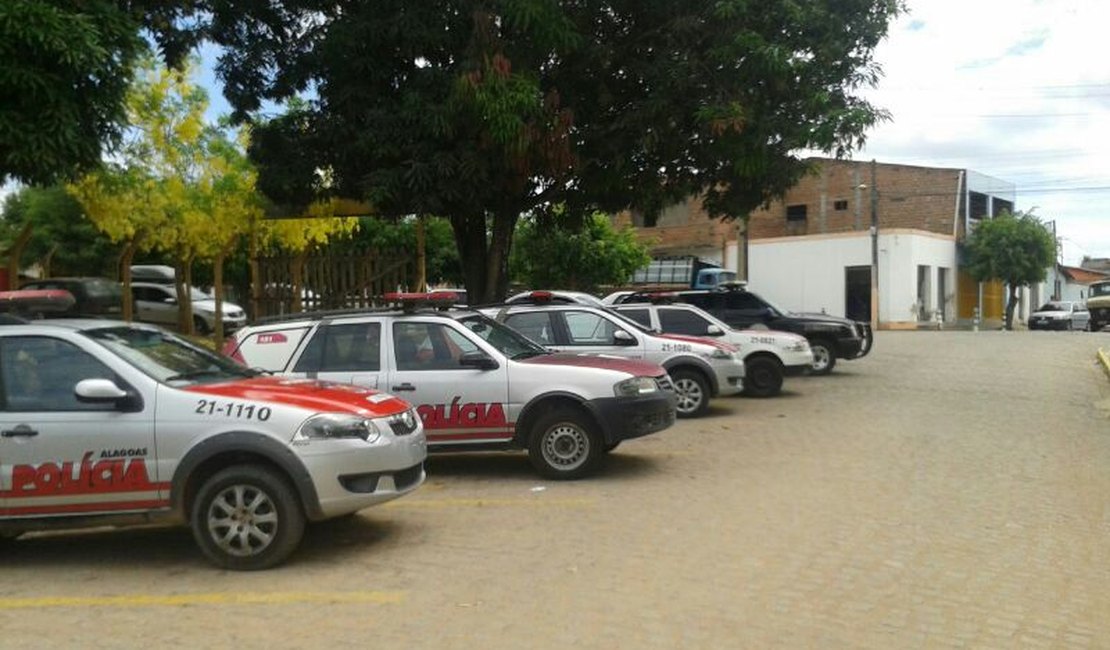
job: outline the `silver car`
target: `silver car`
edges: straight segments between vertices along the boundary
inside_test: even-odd
[[[143,282],[131,282],[131,290],[137,320],[161,325],[172,328],[177,326],[180,307],[178,304],[176,291],[173,285]],[[195,329],[200,334],[207,334],[215,330],[216,319],[216,302],[213,297],[192,287],[190,291]],[[222,318],[225,333],[230,333],[246,325],[246,315],[243,307],[225,300],[222,304]]]
[[[1029,316],[1027,327],[1031,330],[1041,329],[1050,330],[1086,330],[1090,328],[1090,314],[1084,302],[1071,301],[1051,301],[1043,305]]]

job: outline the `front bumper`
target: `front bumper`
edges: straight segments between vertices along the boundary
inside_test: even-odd
[[[315,440],[296,448],[313,481],[319,503],[318,511],[325,519],[351,513],[395,499],[416,489],[425,479],[423,463],[427,455],[426,439],[422,428],[401,437],[385,431],[374,444],[359,439]]]
[[[601,425],[605,442],[611,444],[625,440],[640,437],[666,429],[675,423],[677,397],[671,392],[662,390],[647,396],[600,398],[584,402]]]
[[[1033,330],[1066,330],[1070,319],[1049,319],[1031,318],[1028,323],[1028,329]]]
[[[710,359],[709,364],[715,376],[716,392],[715,396],[726,396],[740,394],[743,390],[743,380],[745,373],[743,361],[738,359]]]
[[[873,346],[873,332],[869,323],[861,322],[856,322],[855,327],[859,335],[848,338],[842,338],[838,340],[838,346],[837,354],[838,358],[847,359],[855,359],[864,357],[870,352]]]

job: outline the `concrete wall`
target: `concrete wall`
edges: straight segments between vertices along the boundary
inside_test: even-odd
[[[868,233],[845,233],[830,235],[785,237],[752,241],[749,246],[750,288],[784,308],[797,311],[822,312],[840,316],[845,315],[845,268],[850,267],[869,267],[871,262],[871,241]],[[915,325],[918,320],[917,295],[918,266],[928,266],[928,291],[925,308],[930,313],[937,308],[938,269],[947,268],[947,321],[955,321],[956,265],[956,249],[953,237],[908,230],[879,231],[879,319],[886,326]]]

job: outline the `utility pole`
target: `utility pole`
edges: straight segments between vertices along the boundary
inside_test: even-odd
[[[870,192],[871,224],[870,228],[871,246],[871,288],[870,292],[871,304],[871,326],[873,331],[877,331],[879,323],[879,294],[878,271],[878,239],[879,229],[877,203],[879,195],[877,187],[877,166],[874,158],[871,162],[871,177]]]

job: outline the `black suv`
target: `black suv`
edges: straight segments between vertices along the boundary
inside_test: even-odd
[[[716,290],[694,290],[677,292],[674,296],[675,300],[697,306],[737,329],[760,327],[803,335],[809,342],[814,355],[813,374],[827,374],[832,371],[838,359],[855,359],[867,355],[872,348],[873,334],[868,323],[825,314],[800,314],[779,309],[756,294],[741,287],[734,286]],[[651,301],[651,294],[644,293],[627,296],[621,303]]]

